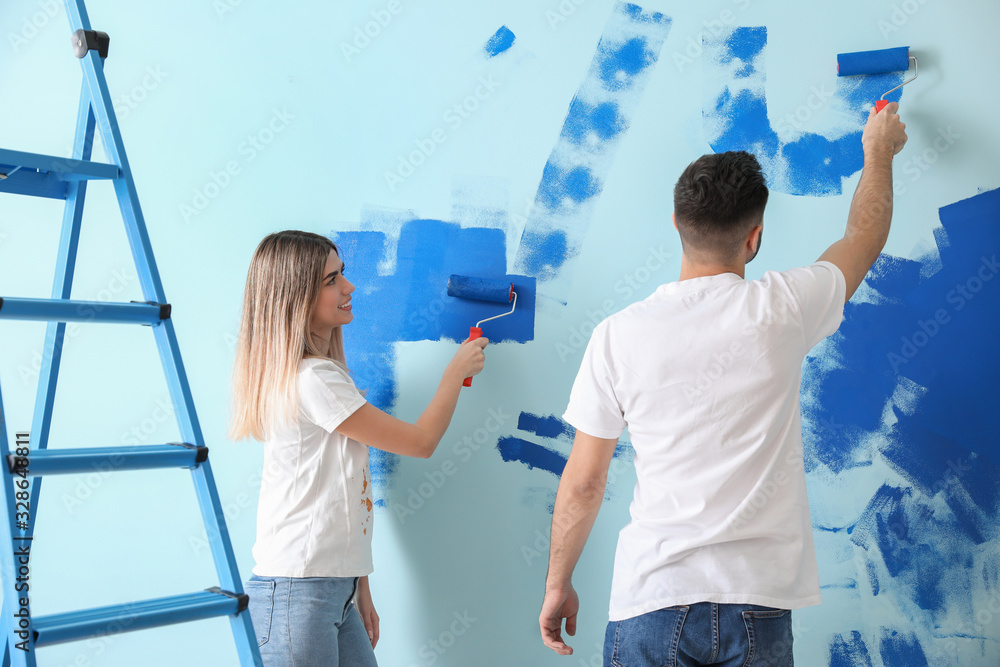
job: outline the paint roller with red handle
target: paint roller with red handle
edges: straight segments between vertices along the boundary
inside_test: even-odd
[[[901,71],[907,71],[912,61],[914,75],[903,83],[885,92],[875,105],[876,112],[880,112],[888,103],[885,96],[912,81],[917,77],[917,63],[916,58],[909,55],[909,47],[899,47],[887,49],[837,54],[838,76],[886,73]]]
[[[479,321],[475,326],[470,328],[470,341],[479,338],[482,334],[481,325],[485,322],[512,314],[516,305],[517,296],[513,289],[513,284],[506,281],[470,277],[452,274],[449,279],[447,287],[448,295],[459,298],[470,299],[499,303],[513,303],[510,311]],[[467,387],[471,386],[472,377],[468,377],[463,381],[463,386]]]

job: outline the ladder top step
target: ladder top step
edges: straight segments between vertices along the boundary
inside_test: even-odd
[[[117,165],[83,160],[17,151],[6,149],[0,149],[0,173],[5,179],[18,169],[50,174],[62,180],[113,179],[119,177],[120,171]]]
[[[49,645],[122,632],[145,629],[206,618],[238,614],[247,609],[248,597],[245,593],[238,595],[213,587],[203,591],[192,593],[33,618],[32,625],[35,647]]]

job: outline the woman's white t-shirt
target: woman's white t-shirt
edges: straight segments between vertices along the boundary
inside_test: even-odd
[[[298,409],[295,423],[273,429],[265,443],[265,452],[257,518],[257,539],[252,551],[256,564],[252,571],[259,576],[316,577],[342,577],[365,576],[373,571],[371,552],[372,502],[368,447],[335,431],[341,423],[366,402],[342,364],[325,358],[305,358],[300,363],[297,379]]]

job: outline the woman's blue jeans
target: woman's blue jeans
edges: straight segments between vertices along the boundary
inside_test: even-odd
[[[353,603],[358,584],[358,577],[327,578],[321,577],[267,577],[252,575],[243,587],[249,596],[249,610],[265,667],[378,667],[369,637],[360,616]]]
[[[793,666],[791,611],[747,604],[700,603],[666,608],[608,624],[603,649],[605,667],[783,667]]]

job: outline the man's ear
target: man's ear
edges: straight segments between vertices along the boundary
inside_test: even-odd
[[[751,231],[746,240],[746,244],[744,249],[745,253],[748,253],[745,263],[751,262],[758,254],[762,243],[762,224],[757,224]]]
[[[677,229],[678,230],[676,221],[675,214],[673,211],[671,215],[673,225],[676,231]]]

